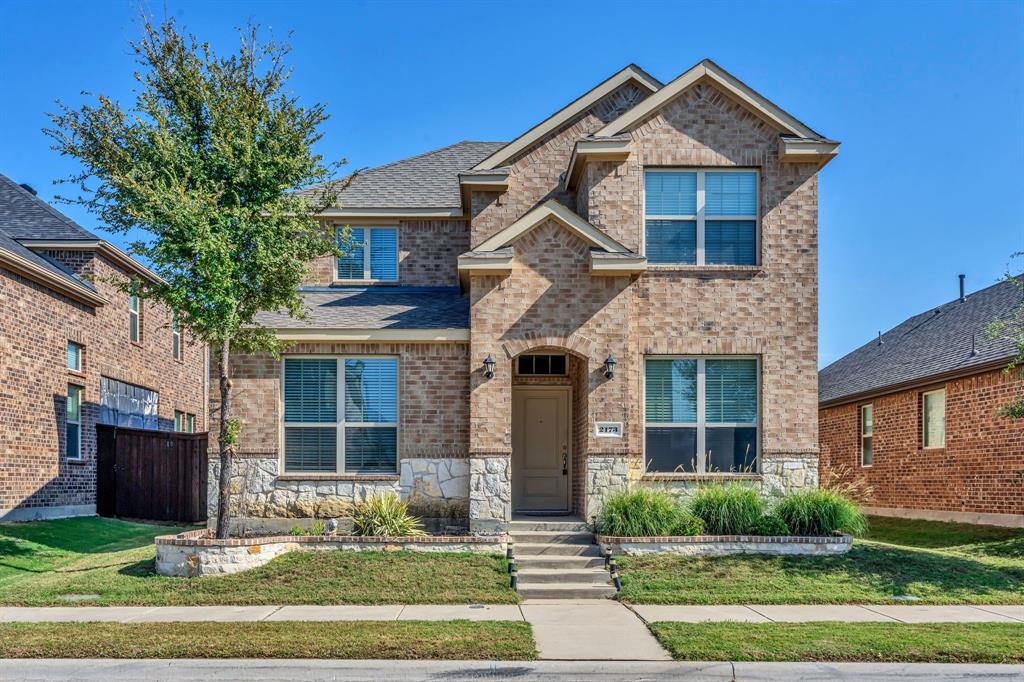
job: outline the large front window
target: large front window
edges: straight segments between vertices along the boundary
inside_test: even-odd
[[[342,230],[337,231],[337,244],[343,255],[337,259],[336,274],[338,280],[377,281],[393,282],[398,280],[398,229],[393,227],[381,228],[350,228],[347,241]]]
[[[645,457],[647,471],[702,473],[725,472],[756,472],[758,447],[758,403],[759,367],[757,358],[684,357],[670,358],[648,357],[645,362]]]
[[[285,358],[283,370],[284,413],[284,473],[308,472],[319,473],[395,473],[397,469],[398,396],[398,363],[396,358],[384,357]]]
[[[756,265],[758,261],[757,220],[758,216],[758,175],[756,171],[688,170],[648,169],[645,174],[645,255],[651,264],[732,265]]]

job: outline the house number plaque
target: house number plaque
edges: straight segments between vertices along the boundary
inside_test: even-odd
[[[607,422],[597,421],[596,426],[595,437],[620,438],[623,436],[623,422]]]

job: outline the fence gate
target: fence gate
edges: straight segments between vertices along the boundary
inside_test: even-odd
[[[207,517],[207,434],[175,433],[97,425],[98,456],[97,461],[97,512],[100,516],[133,518],[149,520],[189,522],[204,522]]]

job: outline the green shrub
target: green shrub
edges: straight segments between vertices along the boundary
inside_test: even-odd
[[[856,503],[841,493],[832,490],[814,489],[789,494],[783,497],[775,508],[775,512],[786,524],[792,534],[804,536],[826,536],[841,532],[857,536],[864,534],[867,529],[867,521],[865,515]]]
[[[689,513],[685,505],[667,492],[639,488],[629,491],[616,493],[606,498],[595,523],[596,532],[606,535],[628,537],[689,535],[700,535],[703,530],[703,523]]]
[[[761,517],[758,521],[754,529],[753,534],[761,536],[789,536],[790,532],[785,522],[776,513],[768,513]]]
[[[353,508],[353,534],[361,536],[378,536],[397,537],[420,536],[425,534],[420,519],[409,515],[407,503],[401,501],[393,492],[374,496],[364,502],[356,503]]]
[[[742,485],[733,483],[722,485],[713,485],[702,487],[697,491],[690,505],[691,512],[703,521],[705,532],[714,535],[737,535],[752,534],[765,513],[765,503],[756,489]]]
[[[290,534],[293,536],[302,536],[306,534],[306,532],[300,525],[294,525],[290,530]]]
[[[316,519],[313,523],[309,531],[309,535],[319,536],[324,535],[326,528],[326,524],[325,520],[321,519]]]

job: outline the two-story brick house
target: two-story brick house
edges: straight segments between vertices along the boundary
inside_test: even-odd
[[[349,503],[380,490],[396,490],[424,517],[467,518],[475,531],[501,529],[515,513],[594,515],[608,492],[638,484],[686,490],[700,479],[742,479],[771,493],[817,483],[817,173],[837,153],[839,144],[820,135],[708,60],[666,84],[629,65],[509,143],[463,142],[361,173],[322,220],[350,230],[354,247],[343,257],[313,263],[303,295],[311,316],[302,322],[271,312],[259,321],[293,344],[283,357],[239,356],[231,366],[241,424],[235,512],[254,522],[271,519],[344,516]]]
[[[96,514],[96,423],[148,429],[202,431],[206,422],[206,382],[208,357],[205,346],[193,344],[173,327],[168,312],[157,304],[126,294],[115,285],[116,279],[156,277],[147,268],[46,204],[30,189],[0,174],[0,521]]]

